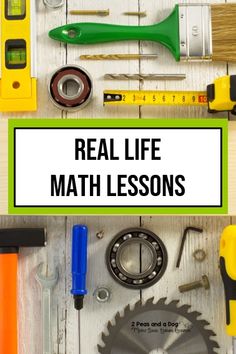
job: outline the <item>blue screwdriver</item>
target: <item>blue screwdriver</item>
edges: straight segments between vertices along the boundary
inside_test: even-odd
[[[80,310],[83,308],[83,303],[84,297],[87,293],[86,284],[87,262],[87,253],[88,235],[88,231],[87,226],[83,225],[73,225],[72,238],[72,288],[71,293],[74,297],[74,303],[75,309]]]

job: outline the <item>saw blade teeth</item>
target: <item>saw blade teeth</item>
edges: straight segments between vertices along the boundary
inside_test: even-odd
[[[197,311],[193,311],[192,313],[191,311],[191,315],[195,317],[196,319],[202,315],[203,314]]]
[[[138,308],[139,307],[143,306],[143,304],[141,300],[138,300],[134,305],[134,309]]]
[[[204,320],[200,320],[199,322],[203,328],[204,327],[211,325],[210,324],[208,321]]]
[[[206,329],[208,330],[206,330],[207,332],[209,337],[215,337],[216,335],[216,333],[214,331]]]
[[[160,299],[159,299],[157,303],[156,302],[157,307],[158,305],[163,306],[161,305],[166,305],[167,298],[165,297]]]
[[[179,309],[187,313],[188,313],[191,308],[191,306],[189,305],[183,304],[185,305],[180,306]]]
[[[103,354],[104,350],[104,346],[103,348],[102,346],[98,344],[97,347],[99,353]]]
[[[211,340],[212,347],[218,349],[220,348],[219,344],[215,341],[213,341]]]
[[[111,321],[109,321],[107,325],[107,328],[109,332],[110,332],[110,331],[112,328],[113,327]]]
[[[148,299],[144,304],[145,307],[145,305],[154,304],[154,297],[152,297]]]
[[[124,314],[127,315],[127,313],[131,311],[130,305],[128,304],[124,309]]]
[[[115,316],[115,319],[116,323],[120,320],[121,316],[119,312],[117,312]]]
[[[102,332],[101,337],[103,342],[105,343],[108,336],[104,334],[106,333]]]
[[[179,300],[172,300],[169,304],[170,306],[177,307],[179,303]]]

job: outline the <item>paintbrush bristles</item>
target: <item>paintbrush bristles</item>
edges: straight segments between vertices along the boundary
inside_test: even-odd
[[[228,4],[223,4],[215,5],[211,6],[212,12],[212,25],[213,47],[213,61],[221,61],[236,62],[236,4]]]

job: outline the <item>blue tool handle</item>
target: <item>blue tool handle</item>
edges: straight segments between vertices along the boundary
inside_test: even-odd
[[[88,233],[88,228],[84,225],[74,225],[72,233],[72,287],[71,294],[74,295],[75,303],[75,308],[79,310],[83,307],[83,298],[87,293],[86,284],[87,262],[87,255]]]

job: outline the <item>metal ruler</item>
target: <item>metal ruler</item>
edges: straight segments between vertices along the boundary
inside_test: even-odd
[[[19,111],[34,111],[37,109],[36,68],[36,32],[35,25],[36,21],[35,10],[35,0],[1,0],[0,7],[0,38],[1,60],[0,96],[0,112]]]
[[[174,105],[189,106],[207,106],[208,102],[207,97],[207,92],[203,91],[137,91],[129,90],[125,91],[121,90],[105,90],[104,93],[104,105],[163,105],[170,106]]]

